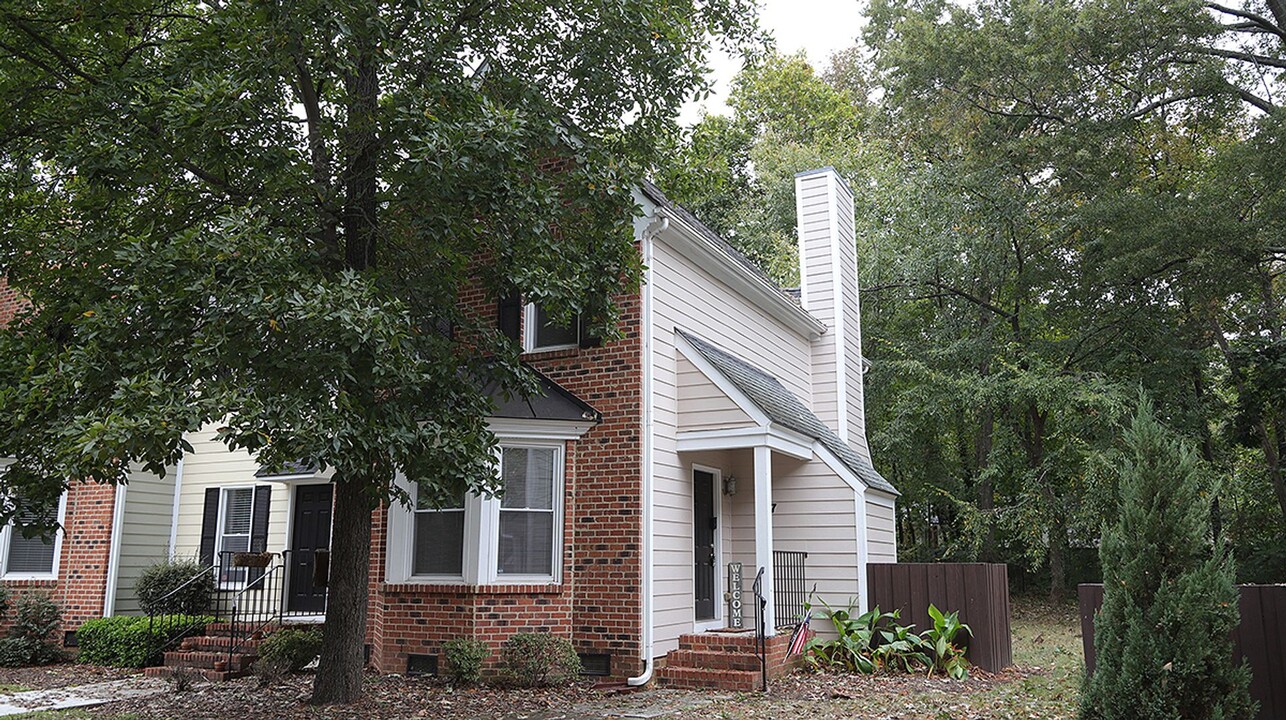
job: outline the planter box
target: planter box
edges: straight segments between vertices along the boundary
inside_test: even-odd
[[[241,552],[233,554],[232,561],[233,567],[242,567],[265,568],[271,564],[274,553],[265,552],[261,553]]]

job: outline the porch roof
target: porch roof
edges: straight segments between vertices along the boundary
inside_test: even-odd
[[[856,452],[822,421],[793,393],[774,376],[725,350],[688,332],[676,328],[676,332],[685,339],[712,365],[743,393],[774,423],[807,436],[821,443],[849,469],[870,487],[894,494],[899,492],[876,471],[870,461]]]
[[[495,418],[581,422],[601,422],[601,415],[598,411],[571,392],[530,366],[524,367],[537,378],[539,389],[535,395],[511,395],[504,393],[498,381],[489,381],[482,391],[492,399],[495,409],[490,417]]]

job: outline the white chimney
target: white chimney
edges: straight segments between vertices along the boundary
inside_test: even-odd
[[[853,193],[833,167],[798,173],[795,179],[801,294],[801,301],[804,308],[828,327],[827,331],[813,343],[812,364],[813,411],[859,454],[869,459],[870,454],[865,432],[860,312],[858,289]]]

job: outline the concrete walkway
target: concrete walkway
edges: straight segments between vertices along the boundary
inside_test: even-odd
[[[114,701],[152,695],[167,691],[169,687],[164,679],[138,677],[86,685],[44,690],[36,690],[4,695],[0,695],[0,716],[16,715],[30,712],[95,706]]]

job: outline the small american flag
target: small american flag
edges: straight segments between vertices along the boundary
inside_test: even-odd
[[[811,620],[811,611],[808,611],[795,629],[788,648],[788,656],[798,655],[802,654],[807,644],[809,624]]]

